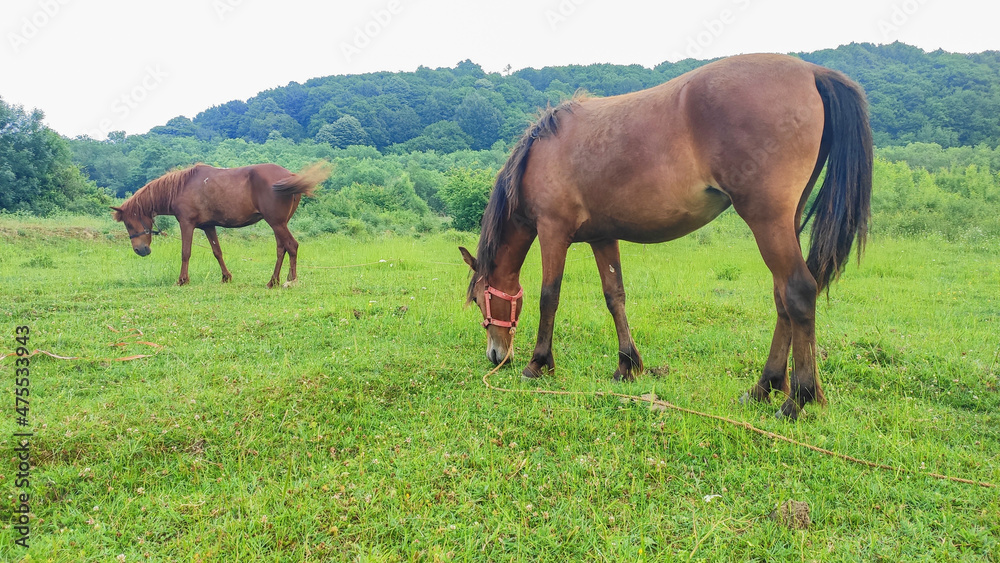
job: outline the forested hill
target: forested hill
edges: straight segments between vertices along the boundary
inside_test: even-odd
[[[488,73],[468,59],[451,68],[420,68],[413,72],[390,72],[322,77],[262,92],[246,101],[232,101],[205,110],[192,119],[178,117],[152,130],[151,134],[194,137],[204,140],[239,138],[259,144],[276,135],[295,141],[310,139],[338,147],[359,144],[397,152],[432,149],[441,152],[488,148],[499,140],[515,140],[538,108],[567,97],[579,89],[601,96],[625,93],[659,84],[707,62],[692,60],[661,64],[651,69],[636,65],[595,64],[523,69],[510,74]],[[869,95],[876,145],[887,146],[917,141],[937,143],[945,147],[985,143],[996,147],[1000,140],[1000,51],[969,55],[928,51],[896,42],[890,45],[852,44],[829,50],[796,54],[803,59],[843,71],[860,82]]]
[[[1000,142],[1000,50],[968,55],[936,51],[927,53],[918,48],[899,43],[889,45],[853,44],[833,49],[798,55],[803,59],[842,71],[861,83],[867,92],[876,144],[882,146],[905,144],[911,142],[936,143],[944,147],[976,145],[983,143],[995,148]]]

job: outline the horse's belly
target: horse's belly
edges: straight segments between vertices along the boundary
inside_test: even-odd
[[[622,211],[613,206],[601,211],[592,211],[589,218],[581,224],[573,240],[580,242],[613,239],[639,243],[657,243],[676,239],[686,235],[702,227],[714,219],[732,203],[725,193],[711,187],[706,187],[697,196],[683,202],[646,200],[644,205],[626,205]]]
[[[624,218],[610,219],[604,221],[600,228],[589,228],[586,224],[582,226],[574,240],[581,242],[613,239],[639,243],[657,243],[673,240],[684,236],[700,228],[710,222],[712,218],[696,217],[679,217],[674,220],[664,221],[654,225],[639,223]]]
[[[254,224],[258,222],[262,219],[262,215],[255,215],[248,218],[242,218],[238,220],[234,220],[230,221],[230,224],[220,225],[229,228],[237,228],[249,226]]]
[[[248,226],[259,222],[263,217],[259,214],[254,214],[249,216],[229,217],[224,217],[212,220],[198,225],[200,227],[207,227],[212,226],[228,228],[239,228]]]

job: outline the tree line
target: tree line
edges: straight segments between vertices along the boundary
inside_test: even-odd
[[[139,136],[113,131],[106,140],[61,138],[42,124],[43,114],[0,102],[0,210],[46,214],[62,209],[78,212],[97,212],[113,198],[123,198],[169,170],[199,162],[228,167],[272,161],[294,170],[320,158],[336,163],[337,169],[320,198],[303,204],[302,221],[307,231],[355,233],[400,230],[422,232],[448,225],[474,231],[494,175],[507,156],[508,149],[540,108],[567,98],[580,89],[602,96],[629,92],[663,82],[709,61],[688,60],[645,68],[638,65],[592,65],[524,69],[510,74],[488,73],[468,60],[449,68],[319,78],[262,92],[246,101],[233,101],[204,110],[192,119],[178,117]],[[1000,168],[1000,89],[998,53],[962,55],[938,51],[930,53],[899,43],[887,45],[854,44],[798,56],[840,70],[861,81],[868,93],[878,153],[887,162],[901,162],[907,170],[924,170],[929,176],[914,181],[967,201],[975,197],[988,202]],[[955,207],[950,195],[923,200],[930,205]],[[912,230],[896,221],[894,231]],[[970,181],[981,188],[966,189]]]
[[[8,104],[0,97],[0,211],[29,213],[37,215],[47,215],[60,210],[78,213],[93,213],[112,201],[107,191],[85,176],[73,161],[71,150],[66,140],[43,124],[44,114],[39,110],[26,111],[22,106]]]
[[[621,94],[657,85],[710,61],[690,59],[649,68],[638,65],[595,64],[522,69],[509,74],[488,73],[468,59],[451,68],[420,68],[412,72],[389,72],[323,77],[264,91],[245,101],[235,100],[205,110],[191,119],[178,116],[151,133],[214,140],[240,138],[260,144],[276,133],[295,141],[311,140],[340,148],[352,145],[367,145],[389,152],[483,150],[500,141],[510,142],[517,138],[539,107],[565,99],[581,89],[599,97]],[[947,147],[985,143],[996,147],[1000,140],[1000,53],[994,51],[968,55],[936,51],[930,53],[902,43],[879,45],[863,43],[796,55],[802,59],[842,71],[860,82],[868,93],[876,145],[884,146],[917,142],[935,143]]]

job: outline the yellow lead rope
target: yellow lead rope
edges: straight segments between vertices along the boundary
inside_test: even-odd
[[[772,439],[781,441],[826,455],[871,468],[900,473],[933,477],[938,479],[990,488],[995,488],[996,484],[928,472],[924,472],[872,462],[798,441],[792,438],[761,429],[747,422],[685,408],[651,396],[637,396],[614,392],[595,391],[591,392],[581,391],[565,391],[538,389],[511,389],[494,385],[488,380],[512,357],[513,345],[513,331],[505,358],[499,364],[483,376],[482,381],[489,390],[505,393],[520,393],[542,395],[608,397],[615,397],[632,401],[639,401],[688,414],[710,419],[736,426]]]

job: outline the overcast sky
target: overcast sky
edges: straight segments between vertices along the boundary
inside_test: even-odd
[[[0,7],[0,95],[6,102],[44,110],[47,124],[66,137],[87,134],[102,139],[110,129],[140,134],[178,115],[192,117],[208,107],[236,99],[246,100],[261,90],[319,76],[453,66],[468,58],[488,71],[571,64],[607,63],[652,65],[689,57],[706,58],[751,52],[796,52],[832,48],[851,42],[890,43],[897,40],[923,48],[967,53],[1000,49],[1000,3],[962,0],[846,0],[821,2],[784,0],[706,0],[682,2],[642,2],[627,0],[514,0],[486,2],[479,0],[360,0],[356,1],[256,0],[2,0]]]

